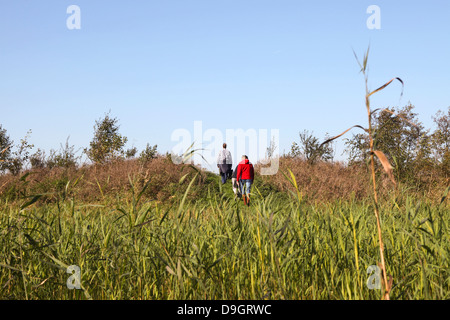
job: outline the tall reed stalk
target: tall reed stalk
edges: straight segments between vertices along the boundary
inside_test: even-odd
[[[322,145],[323,145],[341,136],[353,128],[357,127],[364,130],[368,134],[369,142],[370,166],[372,185],[373,189],[374,211],[377,223],[377,229],[381,263],[380,266],[382,271],[384,291],[382,298],[388,301],[390,298],[390,292],[392,285],[392,279],[388,280],[384,255],[384,246],[382,238],[381,222],[378,199],[375,169],[375,156],[379,159],[385,171],[393,183],[395,184],[395,180],[392,171],[393,169],[387,158],[383,152],[374,149],[374,129],[372,126],[372,116],[378,109],[372,111],[370,107],[370,96],[375,93],[382,90],[395,80],[401,81],[403,87],[403,81],[397,77],[392,79],[377,89],[371,92],[368,87],[367,64],[369,51],[369,47],[364,57],[363,64],[360,63],[358,58],[354,52],[354,55],[360,67],[360,70],[363,74],[365,82],[365,102],[368,118],[368,128],[365,128],[359,125],[356,125],[348,129],[339,135],[326,140]]]

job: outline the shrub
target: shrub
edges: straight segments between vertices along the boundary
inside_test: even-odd
[[[94,126],[94,138],[90,143],[90,147],[84,149],[84,151],[90,160],[95,163],[105,163],[123,157],[125,153],[123,149],[128,139],[119,133],[118,118],[113,118],[107,113],[104,118],[97,120]]]

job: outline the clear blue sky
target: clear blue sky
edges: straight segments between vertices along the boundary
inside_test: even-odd
[[[0,122],[16,143],[32,128],[31,143],[44,150],[56,149],[70,136],[69,142],[79,148],[88,146],[93,134],[93,124],[108,111],[120,120],[120,132],[129,138],[128,147],[135,146],[141,151],[147,143],[157,144],[160,152],[170,151],[176,143],[170,140],[174,130],[182,128],[193,132],[194,121],[202,121],[203,129],[217,129],[225,133],[225,129],[279,129],[279,150],[288,152],[293,141],[298,141],[298,132],[307,129],[322,139],[327,132],[333,136],[353,125],[366,123],[363,76],[359,72],[352,48],[361,58],[370,42],[369,83],[371,90],[398,75],[405,81],[404,95],[400,101],[401,85],[394,83],[372,99],[373,107],[405,106],[410,100],[426,128],[434,126],[431,117],[439,110],[446,110],[450,104],[450,2],[446,0],[416,1],[380,1],[218,0],[155,0],[137,1],[47,0],[37,1],[13,0],[0,3]],[[81,30],[70,30],[66,27],[67,7],[73,4],[81,8]],[[369,5],[378,5],[381,10],[381,30],[369,30],[365,23],[371,14],[365,13]],[[343,150],[338,145],[337,159]]]

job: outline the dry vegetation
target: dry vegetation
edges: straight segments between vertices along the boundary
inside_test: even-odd
[[[49,203],[62,197],[67,198],[76,195],[77,200],[87,203],[95,203],[107,199],[121,198],[133,187],[140,189],[149,181],[145,194],[145,198],[164,202],[170,200],[175,193],[183,192],[184,188],[178,183],[184,175],[191,173],[202,172],[197,184],[201,186],[205,181],[207,173],[189,165],[175,165],[170,159],[161,156],[143,163],[136,159],[116,161],[106,164],[85,165],[79,168],[72,167],[68,168],[44,168],[29,170],[16,177],[10,174],[0,176],[0,193],[3,197],[13,201],[21,199],[28,195],[43,195],[42,199]]]
[[[44,168],[28,170],[17,176],[6,174],[0,176],[0,193],[2,198],[7,198],[11,201],[18,200],[28,195],[42,194],[46,202],[51,202],[59,198],[61,194],[67,191],[65,198],[75,194],[78,201],[89,203],[95,203],[104,199],[121,197],[131,189],[130,178],[136,188],[141,188],[149,181],[144,197],[162,202],[169,202],[175,195],[184,193],[187,183],[179,184],[180,179],[189,172],[191,177],[197,172],[201,172],[200,178],[196,183],[189,197],[193,201],[200,199],[206,193],[208,188],[218,188],[218,179],[215,174],[187,165],[177,165],[164,156],[142,163],[135,159],[118,161],[102,165],[85,165],[78,168]],[[305,200],[312,203],[354,199],[361,201],[370,196],[371,186],[367,184],[368,167],[358,165],[349,166],[340,162],[330,162],[320,161],[316,163],[311,163],[298,157],[282,156],[279,161],[280,167],[277,174],[263,176],[259,174],[261,165],[255,165],[256,179],[254,185],[265,195],[280,192],[284,194],[289,190],[294,191],[293,187],[284,175],[291,169]],[[410,194],[414,193],[418,197],[437,202],[439,201],[443,191],[449,184],[449,179],[437,173],[427,177],[428,184],[426,188],[399,183],[395,186],[387,176],[381,174],[380,169],[378,179],[380,196],[386,198],[396,193],[401,195],[401,190],[408,189]]]
[[[328,201],[340,199],[347,200],[351,198],[362,199],[367,198],[369,189],[364,181],[364,177],[367,171],[361,167],[348,167],[341,163],[320,162],[312,164],[307,161],[300,158],[289,157],[285,156],[280,158],[280,169],[276,175],[270,176],[264,176],[264,180],[273,185],[281,191],[293,190],[292,186],[282,173],[289,169],[293,172],[300,189],[306,198],[315,201]]]
[[[371,186],[367,182],[367,178],[369,171],[366,166],[356,165],[349,166],[341,162],[320,162],[312,164],[303,159],[295,157],[284,156],[280,158],[280,169],[276,175],[262,177],[262,182],[272,185],[276,190],[285,191],[289,190],[294,191],[294,187],[289,183],[284,174],[291,170],[294,174],[299,187],[305,199],[314,202],[327,202],[339,200],[349,200],[353,199],[361,201],[368,198],[372,191]],[[377,178],[380,198],[387,198],[394,194],[401,196],[401,190],[408,190],[409,194],[414,194],[418,197],[436,202],[440,201],[443,191],[449,184],[449,178],[436,173],[427,177],[428,184],[426,188],[401,183],[393,184],[388,176],[381,174],[381,170],[378,170]],[[257,165],[255,169],[259,172],[261,166]]]

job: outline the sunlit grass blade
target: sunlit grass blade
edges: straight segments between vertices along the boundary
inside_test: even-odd
[[[371,96],[371,95],[384,89],[385,88],[395,80],[399,80],[397,81],[401,82],[402,86],[401,97],[403,94],[404,83],[403,80],[398,77],[397,77],[395,78],[394,78],[389,81],[377,89],[371,92],[367,95],[367,98]]]
[[[359,125],[355,125],[346,130],[340,134],[336,136],[330,138],[325,141],[321,144],[321,146],[330,142],[340,137],[349,131],[354,128],[359,128],[367,132],[368,130],[363,127]]]

